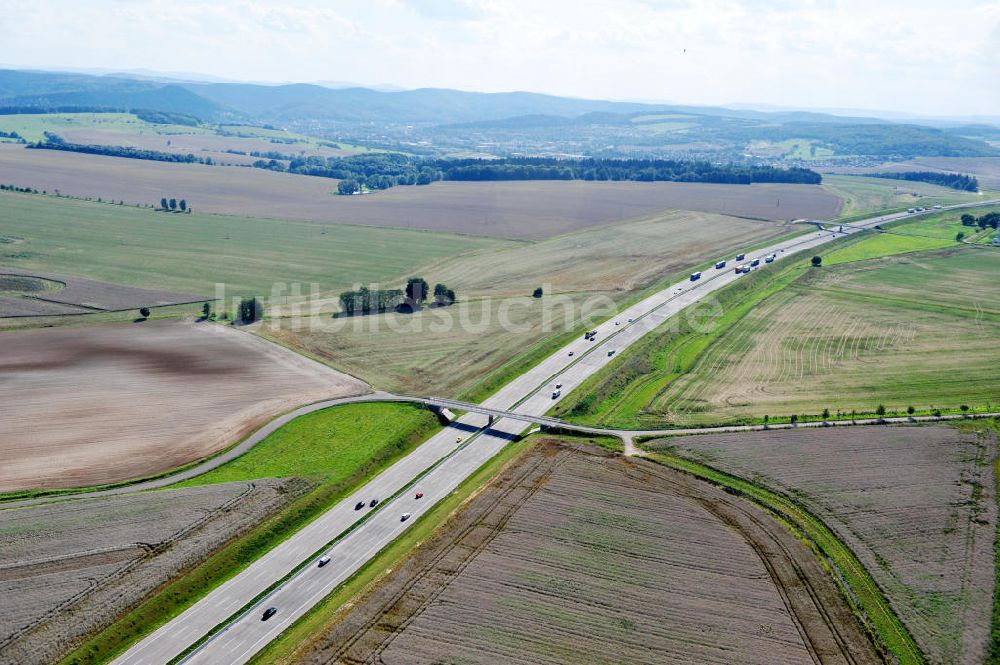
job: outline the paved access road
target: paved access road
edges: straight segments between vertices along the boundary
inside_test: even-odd
[[[502,418],[486,431],[476,433],[486,422],[485,416],[467,414],[376,477],[363,488],[334,507],[115,660],[117,664],[146,665],[169,662],[223,622],[227,625],[184,661],[203,664],[244,663],[391,542],[439,500],[447,495],[526,427],[526,423]],[[681,281],[647,298],[597,327],[597,341],[574,340],[483,402],[483,406],[533,415],[544,415],[558,400],[551,397],[555,382],[561,383],[564,396],[609,362],[618,353],[685,308],[741,277],[735,274],[731,256],[725,269],[705,271],[700,281]],[[774,253],[778,262],[793,254],[805,252],[840,237],[908,216],[904,213],[880,216],[845,226],[842,233],[827,230],[812,232],[748,254],[746,259],[761,258],[760,269],[768,269],[762,257]],[[322,569],[312,562],[237,617],[230,618],[305,560],[327,552],[333,561]],[[380,498],[378,508],[355,511],[355,503]],[[265,607],[276,607],[279,611],[265,623],[260,620]],[[363,517],[368,518],[347,534],[342,535]],[[400,520],[403,513],[412,513],[406,522]],[[423,492],[423,499],[415,499],[415,492]]]

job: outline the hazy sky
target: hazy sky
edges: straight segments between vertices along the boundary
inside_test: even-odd
[[[792,106],[884,109],[924,114],[1000,116],[1000,0],[783,0],[765,1],[605,0],[0,0],[0,64],[19,67],[71,67],[195,72],[233,79],[280,82],[348,81],[406,87],[444,87],[488,91],[525,90],[582,97],[668,101],[683,103],[759,103]]]

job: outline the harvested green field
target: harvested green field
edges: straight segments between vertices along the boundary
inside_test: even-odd
[[[917,157],[908,161],[886,163],[876,167],[849,167],[833,169],[830,172],[847,173],[918,171],[932,171],[958,173],[974,175],[978,178],[981,188],[996,190],[1000,189],[1000,157]]]
[[[926,207],[976,201],[981,198],[977,193],[964,192],[941,186],[920,182],[865,177],[854,175],[833,175],[825,174],[823,178],[823,187],[843,199],[844,205],[840,215],[845,217],[857,214],[895,208]]]
[[[340,308],[331,300],[320,306],[321,315],[300,320],[290,317],[266,324],[261,331],[264,335],[368,381],[381,389],[418,394],[460,395],[474,388],[485,376],[508,364],[510,359],[530,355],[547,344],[584,326],[584,321],[603,319],[641,290],[699,264],[790,232],[788,225],[739,219],[703,213],[675,212],[642,221],[596,228],[531,244],[526,243],[441,261],[427,267],[423,274],[430,282],[442,281],[459,291],[459,304],[445,309],[428,309],[416,314],[389,314],[332,319],[328,314]],[[546,295],[537,300],[529,296],[536,286],[543,286]]]
[[[906,253],[955,246],[959,243],[955,237],[961,232],[971,239],[978,234],[988,236],[992,233],[982,232],[976,227],[967,227],[962,225],[960,219],[963,211],[948,211],[926,216],[922,216],[888,225],[885,233],[871,234],[854,239],[823,255],[825,266]],[[1000,209],[993,207],[974,208],[971,213],[978,216]]]
[[[326,317],[312,319],[317,329],[308,324],[296,331],[296,319],[280,319],[268,322],[257,332],[265,337],[369,382],[378,389],[413,394],[457,395],[471,388],[487,374],[505,365],[510,359],[527,353],[553,336],[582,326],[587,312],[608,315],[618,301],[608,296],[593,298],[582,294],[566,297],[563,302],[572,303],[568,307],[554,301],[529,297],[463,301],[451,307],[427,309],[411,314],[394,313],[333,319]]]
[[[89,277],[120,284],[214,295],[216,283],[225,283],[228,295],[249,294],[270,295],[274,283],[301,282],[304,293],[309,294],[310,283],[318,283],[320,290],[338,292],[354,284],[403,279],[422,265],[445,256],[506,247],[511,243],[485,238],[346,225],[330,226],[248,217],[243,218],[195,213],[187,215],[160,213],[145,209],[60,198],[4,192],[0,196],[0,236],[17,238],[17,243],[0,244],[0,265]]]
[[[992,280],[1000,271],[1000,253],[957,246],[954,250],[918,253],[813,270],[784,271],[780,277],[738,299],[720,294],[724,312],[716,334],[692,336],[663,333],[627,352],[557,411],[585,422],[647,427],[665,423],[695,425],[760,421],[763,416],[787,418],[794,414],[819,416],[820,411],[872,413],[880,403],[888,410],[903,412],[910,405],[923,412],[935,409],[954,410],[964,404],[974,409],[988,409],[1000,403],[997,380],[1000,352],[988,340],[1000,338],[1000,300]]]
[[[524,182],[437,182],[425,187],[402,186],[364,196],[336,196],[336,180],[249,168],[161,162],[46,150],[27,150],[23,146],[0,144],[0,182],[73,196],[156,205],[163,196],[184,198],[196,211],[331,223],[404,228],[534,240],[610,223],[645,218],[669,209],[694,210],[738,216],[787,221],[801,217],[832,218],[840,211],[841,199],[817,185],[762,184],[747,185],[659,182],[528,181]]]
[[[826,524],[852,550],[884,592],[894,610],[912,634],[928,662],[975,665],[984,662],[989,644],[994,582],[994,544],[997,516],[993,467],[997,447],[994,434],[988,431],[963,431],[945,426],[909,426],[789,431],[668,438],[646,444],[652,449],[662,448],[728,474],[749,480],[793,499]]]
[[[475,255],[447,258],[428,267],[428,271],[447,284],[460,284],[462,294],[500,296],[529,295],[535,287],[545,285],[545,294],[630,291],[641,288],[679,271],[687,270],[704,261],[722,256],[797,229],[789,225],[691,211],[668,211],[639,221],[603,226],[555,237],[538,243],[513,245],[491,253],[486,257]]]
[[[149,123],[130,113],[53,113],[49,114],[16,114],[0,116],[0,131],[10,132],[14,131],[28,141],[44,141],[44,131],[63,135],[67,132],[85,130],[95,130],[118,134],[157,135],[211,133],[209,129],[182,125],[158,124]]]

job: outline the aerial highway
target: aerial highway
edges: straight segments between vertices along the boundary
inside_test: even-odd
[[[244,663],[353,574],[530,425],[525,421],[499,417],[487,428],[487,415],[467,413],[341,502],[117,658],[114,663],[131,665],[167,663],[187,652],[180,662],[205,664]],[[612,361],[617,354],[681,311],[740,278],[731,261],[725,268],[704,270],[700,279],[677,282],[637,303],[596,327],[597,335],[593,341],[577,338],[508,384],[482,403],[482,407],[539,417],[590,376]],[[809,232],[748,254],[746,260],[761,258],[760,269],[768,269],[762,258],[773,253],[776,262],[824,245],[835,239],[911,215],[903,213],[877,216],[860,222]],[[332,557],[329,564],[320,568],[315,561],[324,554]],[[262,621],[262,612],[272,606],[278,611],[266,621]],[[558,395],[552,396],[557,382],[562,386]]]

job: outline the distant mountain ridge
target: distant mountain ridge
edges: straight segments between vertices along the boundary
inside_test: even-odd
[[[122,74],[94,75],[70,72],[0,70],[0,108],[14,109],[145,109],[184,114],[207,122],[270,124],[309,130],[319,129],[358,140],[393,149],[420,150],[422,145],[442,146],[441,139],[460,151],[477,152],[480,145],[497,145],[498,138],[506,137],[508,149],[518,151],[526,144],[538,154],[599,154],[607,146],[624,145],[624,155],[638,142],[648,154],[658,155],[679,142],[704,146],[712,160],[741,159],[744,147],[754,141],[797,141],[815,153],[817,145],[840,156],[869,155],[897,157],[928,156],[987,156],[1000,155],[987,141],[998,141],[1000,127],[988,125],[940,126],[798,110],[763,110],[581,99],[529,92],[484,93],[435,88],[389,91],[358,87],[337,88],[302,83],[275,85],[229,82],[189,81]],[[664,133],[673,125],[675,134],[657,135],[656,123],[663,123]],[[562,142],[552,149],[554,137]]]
[[[93,75],[74,73],[15,70],[0,70],[0,106],[85,106],[138,107],[191,114],[204,120],[245,119],[279,122],[309,117],[336,122],[374,122],[390,124],[451,124],[498,121],[523,116],[575,118],[589,113],[602,113],[627,115],[639,113],[684,113],[754,119],[767,119],[777,122],[799,121],[824,122],[885,122],[872,118],[845,118],[827,114],[795,111],[771,113],[753,110],[581,99],[527,92],[484,93],[432,88],[392,91],[358,87],[335,88],[312,84],[267,85],[244,83],[159,80],[147,77],[135,78],[125,74]]]

